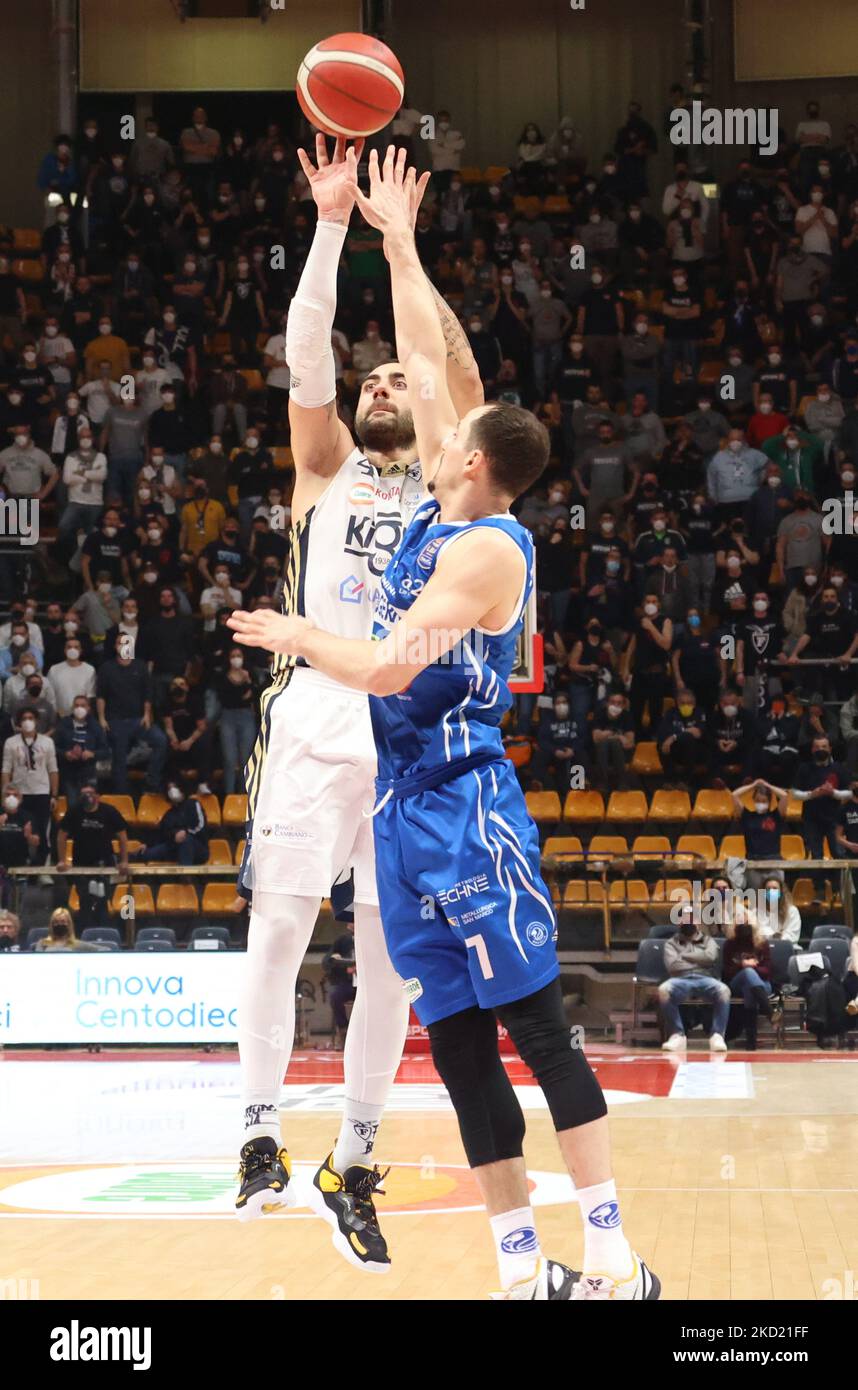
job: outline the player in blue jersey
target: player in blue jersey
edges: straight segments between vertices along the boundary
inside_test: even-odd
[[[432,499],[419,507],[381,581],[373,641],[349,640],[318,630],[305,618],[238,612],[229,620],[241,642],[296,654],[334,679],[370,693],[379,769],[375,823],[377,878],[383,924],[390,957],[430,1037],[433,1057],[456,1110],[463,1144],[489,1213],[505,1299],[657,1299],[661,1286],[625,1238],[611,1169],[605,1101],[581,1048],[572,1046],[563,1010],[550,894],[539,873],[539,838],[502,745],[499,724],[512,699],[507,682],[533,578],[532,539],[509,511],[510,504],[540,476],[548,460],[548,433],[530,412],[508,404],[481,405],[458,420],[444,381],[445,347],[420,268],[407,213],[415,174],[390,150],[382,171],[374,154],[370,162],[370,197],[358,196],[365,218],[382,231],[391,271],[398,352],[408,383],[421,459]],[[545,1094],[564,1160],[576,1185],[585,1231],[584,1270],[578,1275],[542,1255],[529,1202],[523,1151],[524,1118],[497,1050],[497,1019],[505,1026]]]

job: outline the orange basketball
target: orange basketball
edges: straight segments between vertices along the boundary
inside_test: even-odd
[[[371,135],[386,126],[401,106],[404,94],[404,75],[398,59],[384,43],[368,35],[357,33],[342,33],[320,41],[305,56],[298,71],[296,84],[298,100],[304,113],[313,126],[328,135],[344,135],[351,138]]]

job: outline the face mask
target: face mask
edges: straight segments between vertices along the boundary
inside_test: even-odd
[[[678,708],[681,716],[685,718],[689,717],[694,712],[694,705],[688,704],[681,704]]]
[[[11,638],[11,645],[17,648],[23,647],[26,640],[23,636],[16,635]]]
[[[683,220],[690,220],[692,216],[692,209],[680,209],[680,218]]]
[[[619,718],[622,712],[622,707],[617,705],[608,705],[607,710],[609,718],[614,719]]]
[[[74,709],[73,715],[75,722],[83,724],[82,723],[86,722],[88,711],[86,707],[80,706],[76,706]]]
[[[55,325],[47,325],[45,329],[46,336],[51,337],[56,337],[58,333],[58,327]]]
[[[544,289],[540,291],[541,297],[546,300],[550,299],[552,293],[550,289]]]
[[[150,542],[157,545],[161,539],[161,533],[159,528],[149,528],[147,531],[147,535]]]
[[[568,704],[562,704],[558,703],[555,708],[556,715],[560,719],[567,719],[569,712],[569,708]]]
[[[737,454],[743,448],[743,441],[739,440],[729,440],[729,446],[730,450]]]
[[[600,274],[595,274],[591,276],[591,281],[594,286],[600,286],[603,282],[603,276]]]
[[[785,442],[786,442],[786,447],[791,450],[795,450],[799,448],[799,440],[795,438],[787,438]]]
[[[605,534],[612,534],[615,529],[615,522],[612,520],[603,520],[601,523],[601,531]]]
[[[239,656],[230,657],[230,667],[237,670],[243,668],[243,658]]]
[[[635,331],[638,335],[643,336],[647,335],[648,329],[648,323],[635,323]]]
[[[653,520],[653,531],[658,535],[663,534],[666,530],[666,524],[664,520]],[[652,487],[646,490],[653,491]]]
[[[77,647],[72,648],[70,647],[66,653],[67,660],[73,663],[79,660],[81,656],[81,649]]]
[[[25,719],[21,721],[21,729],[24,734],[32,734],[35,729],[35,721],[32,719]]]
[[[183,798],[183,795],[180,789],[176,787],[170,787],[167,791],[167,799],[174,804],[181,802]]]
[[[676,290],[681,292],[685,290],[686,286],[686,281],[683,279],[675,278],[673,281],[673,285]]]
[[[701,624],[701,618],[697,615],[690,615],[688,619],[689,627],[693,629],[699,628]],[[676,568],[675,564],[674,566],[664,566],[664,569],[669,572],[673,572]]]
[[[824,764],[828,762],[829,756],[829,752],[826,750],[818,750],[813,753],[814,761],[820,764]]]
[[[34,674],[36,670],[35,665],[28,663],[26,664],[22,664],[20,668],[20,672],[23,676],[28,677]]]
[[[629,213],[630,220],[636,223],[641,220],[641,209],[631,209]]]
[[[741,560],[737,557],[730,557],[727,561],[727,568],[732,572],[737,572],[741,566]]]
[[[730,357],[729,362],[734,369],[740,367],[742,364],[742,357]]]
[[[220,572],[215,575],[215,584],[221,587],[227,587],[229,584],[229,574]]]
[[[823,199],[823,195],[821,191],[816,191],[811,194],[811,200],[814,204],[818,205],[822,203]]]
[[[196,266],[194,262],[186,262],[184,265],[184,271],[185,275],[190,276],[194,274],[196,270]]]
[[[253,451],[258,447],[259,441],[256,437],[248,437],[246,441],[246,446],[249,450]]]
[[[117,527],[110,525],[103,527],[103,533],[106,538],[111,539],[115,537],[117,533]]]
[[[222,443],[219,441],[214,441],[210,443],[210,452],[218,456],[222,451]]]
[[[832,575],[830,581],[835,588],[840,589],[844,583],[844,575]]]
[[[164,322],[167,324],[172,324],[175,322],[176,314],[171,312],[163,315]]]
[[[606,572],[610,575],[615,575],[620,572],[621,562],[616,560],[608,560],[606,563]]]
[[[157,572],[148,571],[143,574],[144,582],[151,585],[155,583],[157,578]]]
[[[767,415],[771,413],[773,408],[772,403],[768,402],[761,402],[759,406],[760,413]]]
[[[10,404],[14,406],[20,405],[23,397],[18,393],[10,393],[8,397]]]
[[[708,400],[698,401],[698,409],[702,412],[706,412],[711,408],[711,404]]]
[[[780,487],[780,478],[775,476],[770,476],[767,481],[770,488],[774,489]]]
[[[727,718],[734,719],[738,711],[738,707],[734,705],[723,706],[723,712]]]
[[[807,585],[812,587],[816,585],[817,581],[817,576],[814,572],[813,574],[805,574],[805,582]]]
[[[501,275],[501,280],[504,285],[511,285],[513,282],[513,275]]]
[[[769,809],[769,805],[767,801],[759,800],[754,802],[756,812],[761,815],[767,813]]]
[[[99,593],[103,595],[110,595],[112,588],[111,582],[103,582],[98,584],[97,588]]]
[[[570,350],[573,356],[580,356],[583,352],[583,344],[579,343],[574,343],[570,345]]]
[[[159,454],[151,454],[151,464],[154,469],[160,471],[164,463],[164,456]]]
[[[824,316],[820,315],[811,315],[811,321],[814,326],[819,327],[823,325],[824,321]]]
[[[651,618],[655,616],[658,612],[658,606],[654,604],[646,604],[644,607],[644,613]]]
[[[15,796],[9,795],[4,800],[4,807],[7,812],[14,813],[18,808],[20,804],[19,798]]]
[[[106,336],[111,334],[112,330],[112,326],[109,324],[99,324],[99,331],[102,335]]]
[[[754,612],[761,615],[765,615],[769,606],[767,602],[762,600],[758,600],[753,603]]]

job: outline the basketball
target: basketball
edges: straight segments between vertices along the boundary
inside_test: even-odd
[[[327,135],[355,138],[369,136],[386,126],[401,106],[404,93],[404,74],[398,59],[385,44],[367,34],[343,33],[321,40],[304,57],[298,71],[296,83],[297,97],[302,110],[312,125]]]

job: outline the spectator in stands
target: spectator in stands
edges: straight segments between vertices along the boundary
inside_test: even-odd
[[[185,180],[195,200],[203,209],[207,208],[214,194],[214,170],[221,153],[221,137],[219,132],[208,125],[206,111],[201,105],[193,110],[191,125],[182,130],[179,141],[179,148]]]
[[[156,843],[137,851],[130,857],[137,862],[173,862],[183,866],[190,866],[205,863],[208,857],[208,845],[209,833],[207,819],[202,805],[197,798],[186,798],[180,785],[173,779],[167,781],[166,793],[170,806],[161,818],[156,833]]]
[[[717,453],[722,441],[730,434],[730,425],[725,415],[713,407],[712,397],[707,390],[699,390],[696,397],[698,407],[684,415],[684,422],[691,427],[693,443],[707,462]],[[742,430],[736,432],[737,437],[743,438]]]
[[[66,796],[69,807],[75,807],[82,787],[92,781],[98,765],[108,766],[110,757],[110,749],[104,732],[92,712],[89,699],[82,695],[75,696],[71,713],[60,718],[54,736],[60,779],[59,784],[61,793]]]
[[[79,427],[77,447],[65,457],[62,476],[67,498],[58,526],[57,539],[64,552],[69,542],[74,542],[82,531],[87,537],[97,524],[104,504],[104,483],[108,475],[107,459],[103,453],[96,450],[91,428],[88,423]]]
[[[680,916],[679,930],[665,942],[664,963],[670,978],[658,986],[659,1003],[668,1039],[661,1045],[664,1051],[677,1052],[686,1050],[687,1041],[680,1010],[682,1005],[692,999],[701,999],[712,1005],[712,1030],[710,1034],[710,1051],[725,1052],[727,1047],[724,1037],[729,1016],[730,989],[718,978],[719,956],[717,943],[694,921],[690,906]]]
[[[198,480],[205,484],[209,496],[225,508],[229,505],[228,494],[228,463],[224,453],[222,436],[212,434],[207,446],[199,456],[190,460],[188,470],[188,481],[192,488]]]
[[[168,585],[161,589],[159,601],[159,615],[146,622],[135,649],[135,654],[147,663],[151,674],[154,704],[159,708],[167,691],[178,677],[187,677],[194,641],[192,620],[179,611],[176,590]]]
[[[762,449],[769,440],[783,432],[789,425],[788,416],[783,411],[775,409],[774,399],[770,391],[760,391],[759,382],[755,381],[753,388],[755,409],[748,422],[746,433],[749,444],[756,449]]]
[[[798,946],[801,930],[801,916],[780,873],[766,873],[761,886],[762,898],[761,907],[756,914],[756,921],[758,929],[767,940],[788,940]]]
[[[746,709],[741,708],[739,695],[736,690],[728,689],[722,692],[710,722],[712,768],[716,782],[724,786],[746,779],[750,774],[756,754],[756,741],[757,729],[755,717]]]
[[[580,730],[584,730],[589,715],[601,694],[612,681],[616,663],[612,647],[606,639],[602,625],[596,617],[588,619],[583,637],[575,640],[571,648],[567,664],[571,679],[568,688],[568,695],[572,718]]]
[[[37,710],[26,704],[19,712],[16,720],[18,732],[7,739],[3,745],[1,794],[4,798],[9,787],[13,784],[21,798],[21,808],[29,817],[34,834],[38,837],[39,845],[36,854],[38,862],[45,863],[48,857],[50,818],[58,792],[58,769],[55,746],[51,738],[37,731]]]
[[[826,736],[831,744],[832,748],[836,746],[838,737],[838,722],[832,709],[827,707],[821,692],[811,692],[809,696],[799,695],[799,706],[802,710],[799,724],[798,745],[800,761],[810,759],[813,740],[818,736]]]
[[[661,718],[664,701],[669,691],[669,656],[673,642],[673,625],[671,619],[660,614],[660,604],[656,595],[647,594],[638,626],[633,632],[623,654],[621,666],[622,675],[629,693],[631,715],[638,740],[644,737],[643,714],[648,711],[650,726],[655,727]]]
[[[573,776],[580,780],[587,767],[586,753],[588,737],[586,721],[578,721],[572,716],[567,693],[563,691],[555,694],[552,711],[546,711],[541,721],[536,746],[529,768],[532,790],[541,790],[547,781],[563,798],[568,790]]]
[[[349,924],[348,930],[336,939],[323,961],[323,971],[328,981],[328,995],[331,1007],[334,1030],[334,1046],[344,1046],[348,1023],[345,1005],[355,1000],[355,954],[353,932],[353,925]]]
[[[31,813],[24,807],[22,794],[14,783],[10,781],[4,787],[0,801],[0,904],[5,905],[9,897],[9,882],[5,872],[12,868],[25,866],[31,861],[36,862],[41,842],[33,827]]]
[[[590,730],[597,781],[606,794],[615,788],[623,789],[628,785],[627,769],[634,750],[634,731],[626,699],[622,691],[612,690],[596,708]]]
[[[452,126],[449,110],[441,109],[437,114],[434,124],[434,133],[428,140],[430,158],[434,177],[433,182],[439,193],[445,192],[452,178],[453,172],[461,170],[461,156],[466,144],[465,136]]]
[[[811,747],[812,763],[803,765],[799,768],[792,794],[804,803],[802,822],[802,832],[809,855],[812,859],[823,859],[824,839],[827,839],[833,858],[840,858],[840,847],[837,842],[835,832],[839,822],[841,801],[834,793],[848,791],[851,781],[845,767],[833,759],[829,737],[820,735],[813,739]]]
[[[821,677],[824,697],[839,702],[847,698],[854,681],[851,671],[846,665],[858,650],[858,622],[854,613],[842,606],[837,588],[827,583],[821,590],[821,608],[808,618],[806,631],[798,640],[788,660],[790,664],[798,663],[806,652],[806,658],[828,661],[839,660],[844,668],[822,667]]]
[[[223,505],[209,496],[207,485],[201,479],[193,484],[192,499],[182,507],[179,545],[181,554],[187,558],[187,562],[197,559],[206,546],[216,540],[225,523],[226,515]]]
[[[769,977],[771,968],[770,949],[765,936],[755,920],[741,910],[736,913],[736,919],[726,925],[726,942],[724,947],[722,968],[724,981],[729,985],[731,996],[743,999],[744,1010],[745,1049],[751,1051],[757,1048],[757,1021],[761,1011],[770,1021],[774,1019],[771,997],[772,990]]]
[[[243,649],[230,646],[228,653],[228,664],[214,680],[214,690],[220,711],[219,732],[224,778],[224,795],[233,794],[237,788],[236,768],[243,769],[250,756],[256,735],[256,700],[249,671],[245,666]]]
[[[853,683],[853,693],[847,701],[841,707],[839,718],[840,733],[844,746],[844,756],[846,765],[851,775],[858,775],[858,690]]]
[[[8,706],[4,700],[4,708],[7,708],[13,722],[17,722],[19,714],[25,707],[35,711],[37,720],[37,729],[40,734],[52,735],[56,721],[56,709],[54,696],[50,683],[46,682],[39,671],[31,671],[24,679],[23,689],[19,687],[18,695],[13,697],[11,691]],[[16,677],[11,677],[7,687]]]
[[[675,706],[663,715],[657,729],[656,738],[663,764],[668,775],[673,780],[678,780],[687,787],[695,768],[706,760],[707,724],[705,713],[699,705],[692,690],[681,689],[677,691]]]
[[[4,908],[0,912],[0,953],[18,953],[23,949],[20,940],[20,918],[14,913]],[[0,827],[0,844],[2,844],[2,827]]]
[[[162,720],[168,743],[167,767],[169,775],[177,782],[195,776],[200,794],[210,794],[210,784],[212,773],[213,733],[204,714],[201,691],[191,687],[185,676],[176,676],[170,684],[163,712]]]
[[[74,875],[73,881],[77,889],[79,902],[78,921],[82,928],[107,925],[107,904],[110,879],[93,875],[88,871],[98,868],[117,867],[117,859],[114,845],[118,845],[118,868],[123,878],[128,874],[128,828],[125,819],[113,805],[102,801],[94,777],[88,773],[82,778],[79,801],[65,815],[59,825],[57,837],[57,869],[64,873],[70,868],[85,868],[87,872]],[[68,842],[74,842],[71,863],[67,860]]]
[[[191,443],[191,432],[184,413],[178,408],[175,383],[170,381],[161,388],[161,406],[148,417],[148,442],[150,450],[162,449],[166,465],[171,465],[180,479],[184,478],[187,468],[187,456]]]
[[[720,448],[710,460],[707,471],[707,485],[709,496],[716,505],[719,519],[729,520],[738,515],[757,487],[767,463],[766,456],[759,450],[751,448],[745,441],[743,430],[731,427],[725,440],[726,447]]]
[[[747,859],[780,859],[780,838],[785,829],[788,795],[787,791],[759,778],[755,783],[751,783],[735,789],[731,794],[735,810],[745,841]],[[742,799],[749,791],[752,795],[753,810],[747,809]],[[772,807],[772,795],[777,799]]]
[[[37,952],[54,953],[74,952],[89,953],[97,952],[100,948],[96,944],[79,939],[76,934],[74,920],[69,909],[60,907],[54,910],[50,917],[48,934],[37,941],[33,949]]]
[[[99,723],[110,741],[113,757],[113,779],[116,792],[128,793],[127,759],[133,741],[140,740],[150,747],[146,781],[147,790],[156,791],[160,789],[167,749],[167,742],[163,730],[153,723],[152,694],[152,677],[144,661],[131,653],[127,637],[121,634],[116,640],[114,657],[105,661],[98,671],[96,685],[96,701]]]

